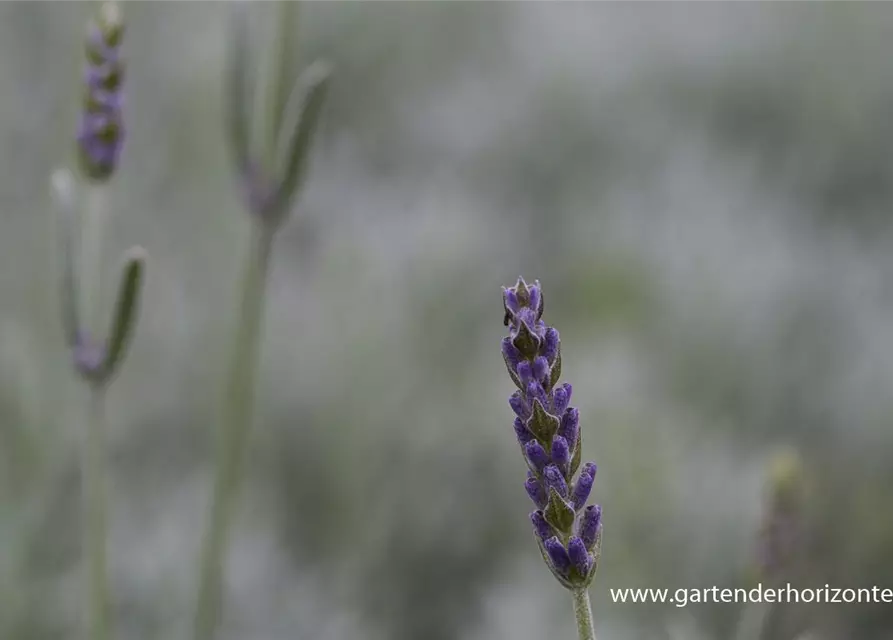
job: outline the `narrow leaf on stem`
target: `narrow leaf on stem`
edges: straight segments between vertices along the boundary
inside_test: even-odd
[[[123,358],[129,345],[137,319],[146,257],[146,252],[140,247],[133,247],[125,255],[125,262],[122,272],[116,306],[105,352],[105,357],[102,368],[102,375],[106,381],[112,376]]]

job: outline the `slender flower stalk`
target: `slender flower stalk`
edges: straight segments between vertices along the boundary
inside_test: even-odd
[[[89,621],[90,637],[94,640],[105,640],[108,636],[108,588],[106,546],[106,505],[107,493],[106,482],[104,392],[103,388],[90,386],[90,407],[87,438],[85,443],[83,464],[84,476],[84,490],[86,514],[84,531],[89,565],[89,590],[90,598]]]
[[[243,463],[253,411],[266,283],[272,244],[272,234],[262,225],[253,225],[252,251],[247,261],[241,296],[240,313],[224,399],[224,407],[217,445],[216,474],[205,539],[202,551],[199,579],[199,593],[194,631],[197,639],[209,639],[213,637],[218,622],[228,533],[242,474]]]
[[[329,70],[322,62],[312,63],[294,82],[289,73],[294,43],[293,13],[296,2],[280,1],[276,9],[276,36],[272,40],[265,81],[254,95],[249,95],[249,51],[244,6],[238,6],[235,11],[230,41],[232,47],[227,76],[227,126],[236,165],[241,194],[250,216],[251,242],[241,294],[238,319],[217,438],[214,484],[200,559],[194,633],[195,640],[213,640],[220,620],[228,534],[235,510],[253,415],[266,289],[274,236],[286,217],[303,183],[311,141],[317,126],[328,84]]]
[[[111,327],[104,342],[95,338],[98,332],[102,224],[106,214],[104,186],[117,168],[124,139],[122,109],[123,64],[119,54],[125,28],[118,6],[107,2],[89,27],[86,44],[86,68],[84,76],[84,94],[79,127],[76,139],[80,169],[89,190],[87,208],[78,215],[78,197],[74,178],[69,171],[59,170],[53,176],[52,185],[62,216],[62,269],[61,310],[66,341],[71,353],[73,367],[85,383],[89,398],[89,409],[82,454],[82,468],[84,536],[83,543],[87,568],[87,639],[108,640],[109,634],[108,587],[106,548],[106,438],[105,405],[106,391],[126,354],[136,322],[146,256],[141,248],[135,246],[126,253]]]
[[[575,616],[580,640],[596,640],[593,625],[593,617],[588,593],[585,588],[573,589],[573,597]]]
[[[782,449],[773,456],[768,469],[763,517],[758,542],[756,562],[756,572],[760,581],[775,585],[782,584],[788,579],[792,568],[795,564],[804,541],[803,514],[806,486],[804,470],[800,457],[796,451]],[[748,605],[743,611],[737,627],[736,640],[759,640],[771,631],[769,622],[774,610],[773,603],[761,602]]]
[[[589,461],[580,468],[582,449],[578,410],[570,405],[572,386],[567,383],[559,384],[561,369],[560,339],[557,331],[543,322],[544,301],[539,282],[529,286],[520,277],[515,286],[503,290],[504,322],[510,333],[502,342],[502,353],[510,377],[518,388],[509,399],[509,404],[516,415],[513,428],[528,467],[525,489],[537,508],[530,516],[536,540],[544,560],[559,583],[572,592],[576,623],[581,640],[595,640],[592,612],[587,589],[596,573],[600,556],[602,535],[601,508],[597,505],[585,506],[596,476],[596,464]]]

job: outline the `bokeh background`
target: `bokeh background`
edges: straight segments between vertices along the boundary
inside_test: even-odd
[[[735,605],[613,604],[609,588],[752,586],[769,459],[782,448],[800,455],[810,482],[803,544],[789,578],[798,586],[893,587],[893,4],[319,3],[299,12],[304,61],[322,55],[336,64],[336,75],[305,193],[276,240],[249,470],[231,550],[224,638],[235,640],[471,640],[575,637],[570,600],[542,565],[528,526],[524,473],[506,400],[512,389],[498,350],[503,331],[500,287],[523,275],[544,284],[547,318],[563,335],[565,379],[573,383],[584,430],[585,457],[600,464],[594,497],[605,509],[605,547],[593,598],[598,636],[609,640],[729,638],[742,609]],[[149,282],[135,344],[110,393],[111,559],[117,639],[185,638],[191,621],[197,556],[210,484],[213,436],[249,226],[237,196],[222,124],[222,80],[230,5],[210,2],[126,2],[128,136],[102,258],[108,309],[120,252],[136,242],[150,251]],[[81,598],[78,446],[86,400],[67,363],[59,321],[57,223],[49,188],[50,172],[71,162],[84,24],[96,6],[72,2],[0,3],[0,639],[9,640],[79,639]],[[807,628],[823,640],[893,639],[893,607],[882,604],[784,606],[767,634],[773,640]]]

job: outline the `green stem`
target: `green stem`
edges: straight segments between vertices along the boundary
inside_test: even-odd
[[[80,315],[89,336],[101,336],[103,319],[101,315],[102,262],[105,221],[108,215],[108,193],[104,185],[89,184],[86,189],[86,203],[82,225],[82,235],[79,255],[81,271],[79,280],[81,288]]]
[[[106,484],[104,390],[100,385],[92,385],[90,389],[90,409],[84,445],[83,474],[83,485],[85,509],[85,547],[88,565],[88,592],[89,596],[88,627],[90,640],[107,640],[109,627],[107,604],[108,598],[106,548]]]
[[[588,591],[586,588],[576,589],[572,590],[576,623],[580,640],[596,640],[593,624],[593,616]]]
[[[214,636],[219,618],[227,537],[241,478],[245,451],[252,418],[266,283],[272,243],[272,231],[257,221],[252,228],[252,249],[248,259],[243,285],[239,320],[225,392],[221,429],[218,435],[216,469],[213,493],[205,534],[199,572],[199,588],[194,631],[196,640],[211,640]]]

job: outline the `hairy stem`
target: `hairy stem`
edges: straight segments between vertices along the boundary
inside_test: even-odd
[[[83,471],[83,486],[85,513],[84,544],[87,557],[88,599],[88,640],[108,640],[108,598],[106,548],[106,484],[104,390],[100,385],[92,385],[90,389],[90,409],[84,444]]]
[[[586,588],[572,590],[576,623],[580,640],[596,640],[593,624],[593,616],[588,591]]]
[[[211,504],[203,544],[199,577],[199,588],[194,631],[196,640],[212,640],[220,617],[227,535],[234,509],[241,477],[245,451],[252,418],[266,283],[272,242],[272,231],[257,221],[253,221],[252,234],[252,249],[248,257],[243,285],[239,318],[225,392],[222,420],[217,438],[216,470]]]

